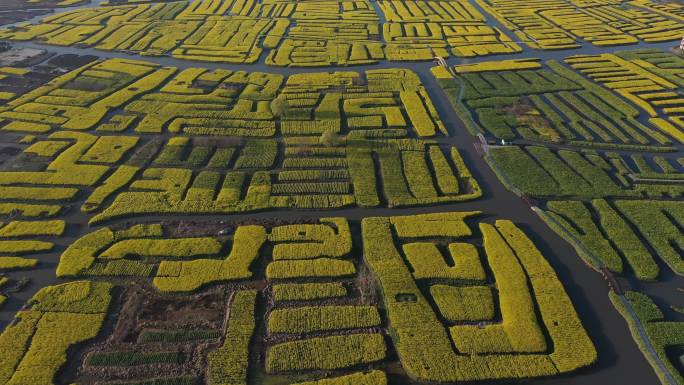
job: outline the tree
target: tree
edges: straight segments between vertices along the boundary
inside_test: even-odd
[[[281,117],[285,114],[289,107],[288,100],[283,97],[276,97],[271,103],[271,108],[272,112],[275,117]]]
[[[329,129],[324,131],[319,138],[319,144],[331,147],[341,144],[345,140],[333,129]]]

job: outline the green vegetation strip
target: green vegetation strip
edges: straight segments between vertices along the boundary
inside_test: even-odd
[[[655,371],[661,382],[667,385],[679,385],[684,384],[684,378],[671,363],[665,351],[666,346],[678,346],[684,344],[684,323],[663,321],[664,315],[654,302],[646,295],[636,292],[629,291],[620,296],[611,291],[609,295],[612,303],[625,319],[638,346]]]

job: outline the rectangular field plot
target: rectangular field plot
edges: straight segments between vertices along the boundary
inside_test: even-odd
[[[64,234],[66,223],[62,220],[29,221],[13,220],[7,223],[0,223],[0,272],[5,272],[13,270],[21,270],[34,268],[40,261],[36,258],[50,252],[54,249],[54,243],[49,241]],[[6,203],[8,206],[12,203]],[[0,192],[5,192],[0,189]]]
[[[36,272],[32,270],[43,268],[46,263],[51,263],[55,257],[55,252],[58,247],[54,242],[65,233],[66,225],[64,220],[11,220],[7,222],[0,223],[0,310],[16,293],[25,289],[27,281],[23,278],[24,274],[30,274]],[[15,208],[12,202],[3,202],[2,204],[15,210],[19,209],[21,206]],[[23,188],[9,189],[12,193],[21,192]],[[0,193],[5,197],[7,193],[5,189],[0,188]],[[19,216],[16,210],[14,216]]]
[[[342,383],[387,384],[384,369],[401,365],[413,380],[431,382],[519,379],[558,375],[592,364],[597,354],[556,274],[527,236],[510,221],[479,222],[479,212],[447,212],[409,216],[371,217],[358,222],[336,217],[303,220],[299,222],[250,221],[249,225],[233,221],[170,221],[98,228],[75,241],[60,257],[57,276],[79,280],[41,290],[31,302],[32,308],[19,314],[20,321],[0,335],[0,346],[13,347],[7,372],[11,378],[26,379],[41,361],[40,376],[49,383],[65,361],[46,357],[76,349],[82,359],[77,377],[106,383],[156,379],[184,384],[209,383],[256,384],[265,379],[287,377],[291,383],[327,385],[333,383],[320,377],[338,378]],[[107,309],[117,314],[96,344],[89,342],[102,326]],[[44,340],[60,341],[45,351],[39,349]],[[88,322],[88,329],[70,327],[76,322]],[[112,291],[111,278],[121,286]],[[45,326],[53,321],[55,330]]]
[[[684,60],[672,54],[650,50],[624,51],[615,55],[567,57],[566,62],[577,72],[553,60],[542,62],[533,59],[501,61],[455,66],[455,81],[442,69],[432,69],[443,86],[455,99],[457,110],[473,131],[479,131],[508,140],[519,139],[585,146],[637,150],[672,150],[671,144],[682,142],[681,89]]]
[[[516,36],[531,47],[539,49],[559,49],[579,47],[583,41],[599,46],[609,46],[631,44],[641,41],[648,42],[670,41],[680,39],[684,30],[681,14],[684,7],[676,2],[665,5],[656,1],[641,1],[623,2],[611,0],[592,1],[572,0],[556,0],[532,3],[521,0],[475,0],[478,4],[506,27],[515,32]]]

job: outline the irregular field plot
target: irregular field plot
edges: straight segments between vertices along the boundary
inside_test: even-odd
[[[679,150],[684,139],[682,119],[684,61],[680,56],[655,50],[632,50],[607,54],[570,56],[563,61],[511,60],[456,66],[454,76],[443,68],[433,68],[433,73],[449,95],[453,105],[472,133],[481,133],[479,144],[482,154],[499,179],[509,190],[525,199],[546,224],[574,247],[577,253],[588,265],[601,272],[609,280],[611,301],[626,320],[636,342],[662,382],[681,382],[682,324],[670,313],[683,311],[674,305],[666,316],[646,294],[628,291],[623,296],[621,286],[627,280],[614,278],[611,272],[643,281],[653,281],[669,275],[669,270],[680,276],[684,274],[682,259],[684,208],[682,204],[684,160]],[[677,5],[631,2],[631,6],[648,8],[674,19],[682,17]],[[594,44],[618,44],[617,35],[604,34]],[[586,12],[607,11],[602,3],[587,3]],[[512,10],[509,14],[529,21],[530,10]],[[565,11],[549,9],[535,16],[545,17]],[[489,311],[488,305],[470,308],[479,315]],[[571,44],[572,38],[565,40],[546,40],[540,43]],[[482,293],[458,293],[482,301]],[[499,146],[487,136],[510,141]],[[653,286],[641,282],[639,288],[649,293]]]
[[[385,51],[389,60],[429,60],[435,56],[448,57],[450,48],[454,56],[468,57],[493,54],[519,53],[522,49],[498,28],[487,25],[485,16],[467,1],[442,2],[386,0],[378,3],[387,21],[383,26],[383,35],[386,45]]]
[[[683,166],[677,158],[670,156],[662,156],[622,155],[610,152],[555,150],[539,146],[509,146],[490,149],[489,162],[505,183],[525,195],[542,198],[572,197],[576,198],[623,197],[677,198],[682,196],[684,189],[681,173]]]
[[[472,118],[471,128],[502,138],[544,142],[548,145],[490,146],[485,157],[501,181],[517,194],[548,200],[543,220],[575,246],[579,254],[596,267],[603,266],[622,274],[625,261],[639,279],[654,280],[660,273],[656,261],[661,258],[675,272],[681,275],[681,229],[682,223],[680,202],[684,189],[682,176],[684,160],[678,153],[667,153],[675,148],[661,146],[682,141],[681,95],[683,60],[673,54],[650,50],[634,50],[600,55],[571,56],[564,61],[577,73],[556,62],[518,61],[491,62],[457,67],[458,80],[464,84],[463,105],[454,105],[464,118]],[[566,149],[553,146],[563,142],[578,146],[596,146],[614,148],[624,152]],[[459,90],[446,73],[434,70],[444,87],[453,95]],[[663,155],[628,153],[623,150],[663,151]],[[521,68],[514,71],[496,71],[512,65]]]
[[[525,235],[509,221],[497,221],[495,225],[481,223],[479,229],[483,238],[484,251],[469,250],[458,243],[448,243],[450,258],[443,255],[442,241],[420,241],[420,238],[452,240],[471,235],[471,229],[460,226],[457,217],[445,213],[432,216],[368,218],[363,220],[364,259],[379,282],[388,314],[390,332],[404,368],[409,376],[423,380],[439,382],[544,376],[570,371],[594,361],[596,354],[552,269]],[[462,324],[444,323],[431,305],[430,296],[424,289],[436,278],[444,279],[463,290],[495,284],[499,307],[496,313],[502,321]],[[461,295],[462,299],[476,301],[465,308],[477,308],[488,295],[486,291],[478,295]],[[458,312],[458,308],[439,308],[442,316]],[[464,312],[459,318],[473,321],[482,319],[481,315],[471,318]],[[493,277],[484,276],[483,263],[493,273]],[[434,298],[437,306],[449,306],[449,302]],[[547,345],[543,329],[553,341],[553,345]],[[535,302],[539,312],[536,317],[533,310]],[[433,286],[429,293],[436,294]]]
[[[437,70],[443,86],[461,98],[461,115],[470,121],[473,129],[507,140],[519,139],[586,146],[631,149],[671,150],[668,145],[682,142],[682,98],[678,91],[684,84],[684,59],[671,54],[654,50],[635,50],[595,56],[575,56],[567,58],[564,65],[553,60],[544,62],[529,60],[488,62],[455,67],[456,82],[450,82],[450,75]]]
[[[49,13],[52,8],[57,8],[73,6],[84,4],[88,0],[4,0],[0,5],[0,26],[7,24],[16,23]]]
[[[684,378],[673,362],[678,362],[681,356],[680,350],[684,340],[684,323],[672,320],[664,314],[648,295],[628,290],[622,298],[612,293],[610,298],[616,308],[626,319],[633,337],[640,348],[645,349],[646,342],[652,346],[656,356],[663,364],[664,370],[656,369],[656,373],[662,382],[670,378],[679,383],[684,382]],[[643,326],[644,334],[640,334],[636,324],[637,320]],[[627,308],[629,306],[636,311],[636,321]],[[648,342],[642,338],[647,337]]]
[[[481,191],[456,150],[424,138],[448,134],[418,76],[407,70],[375,70],[364,73],[345,72],[291,75],[288,79],[280,75],[223,70],[161,68],[151,64],[117,59],[88,65],[7,103],[0,113],[1,131],[39,134],[24,152],[35,164],[35,171],[0,172],[0,185],[14,192],[14,202],[23,204],[25,216],[57,215],[61,205],[80,189],[91,189],[81,210],[96,213],[91,224],[116,217],[156,213],[228,213],[270,208],[333,208],[347,206],[407,206],[459,201],[480,197]],[[38,194],[43,202],[47,190],[54,197],[51,205],[37,205],[29,197]]]
[[[178,237],[178,228],[152,223],[114,229],[102,228],[83,236],[61,255],[57,274],[82,279],[117,277],[117,282],[127,282],[125,290],[111,291],[112,284],[98,281],[78,281],[46,288],[34,297],[31,309],[20,313],[21,321],[0,335],[0,347],[21,346],[4,367],[11,384],[20,383],[37,359],[43,354],[61,355],[75,343],[93,338],[100,328],[112,297],[116,295],[117,317],[99,342],[78,345],[83,355],[79,376],[107,381],[157,378],[178,383],[248,383],[248,373],[261,372],[265,376],[288,376],[293,382],[305,381],[331,375],[345,381],[362,380],[385,385],[384,365],[392,363],[395,350],[407,375],[419,381],[463,381],[547,376],[568,372],[593,363],[597,354],[555,273],[529,239],[511,221],[477,222],[478,212],[449,212],[411,216],[373,217],[355,223],[339,217],[283,225],[230,225],[227,233],[219,236],[195,232],[194,237]],[[54,340],[70,322],[87,322],[92,331],[82,329],[43,352],[37,352],[41,339]],[[51,365],[40,369],[40,375],[50,381],[64,361],[50,359]],[[69,317],[55,329],[43,324],[52,314]],[[160,377],[159,366],[167,369]]]
[[[661,201],[617,200],[610,202],[600,199],[586,203],[575,201],[551,201],[547,203],[547,214],[551,216],[554,224],[561,227],[560,232],[565,231],[569,232],[593,255],[597,257],[612,270],[623,273],[623,259],[639,279],[652,280],[657,278],[660,270],[656,262],[655,256],[659,257],[677,274],[684,275],[679,249],[684,241],[684,237],[681,232],[681,225],[684,221],[684,203],[680,201]]]
[[[291,3],[282,1],[222,1],[204,0],[195,2],[178,2],[105,6],[77,10],[47,17],[38,25],[23,25],[16,29],[2,32],[0,36],[17,40],[39,40],[58,45],[84,45],[106,50],[136,51],[146,55],[169,55],[185,59],[239,63],[254,63],[263,56],[267,64],[279,66],[319,66],[375,63],[380,60],[430,60],[436,55],[474,56],[501,53],[519,52],[520,48],[498,29],[487,26],[485,17],[467,2],[454,2],[444,7],[425,1],[384,1],[380,8],[388,22],[381,26],[379,16],[369,1],[361,0],[352,1],[320,0]]]
[[[631,102],[642,110],[646,112],[649,122],[660,130],[674,138],[680,143],[684,143],[684,99],[681,93],[681,89],[684,85],[684,59],[678,56],[654,50],[638,50],[634,51],[619,51],[614,54],[578,56],[567,58],[566,61],[570,66],[595,82],[613,91]]]
[[[424,206],[478,199],[483,193],[448,136],[452,128],[444,124],[417,74],[405,68],[292,74],[165,67],[142,61],[114,59],[88,62],[28,92],[0,91],[0,134],[13,140],[19,153],[0,160],[0,214],[12,218],[0,224],[0,272],[33,268],[59,253],[56,275],[64,283],[41,289],[0,336],[0,351],[10,352],[0,365],[0,384],[69,383],[108,385],[169,385],[283,383],[306,385],[385,385],[400,376],[427,383],[506,381],[563,375],[593,364],[598,355],[556,273],[525,233],[509,220],[480,220],[478,211],[349,219],[339,216],[299,219],[249,219],[205,220],[200,217],[281,209],[322,209]],[[569,57],[565,61],[507,60],[433,70],[472,131],[519,144],[487,148],[486,159],[507,187],[520,195],[542,199],[536,211],[588,261],[647,281],[658,278],[660,261],[681,276],[682,214],[683,159],[669,153],[683,142],[682,85],[683,59],[651,49]],[[206,61],[307,67],[432,59],[435,55],[468,57],[521,52],[522,44],[541,49],[571,48],[586,42],[599,46],[676,40],[684,31],[681,6],[668,3],[563,0],[531,4],[512,1],[309,0],[293,2],[267,0],[109,1],[100,6],[51,15],[36,25],[26,24],[0,31],[1,38]],[[680,331],[647,298],[632,293],[614,300],[632,303],[659,355],[667,359]],[[0,81],[27,75],[20,68],[2,67]],[[0,305],[6,302],[8,279],[0,275]],[[188,221],[159,220],[156,215],[194,216]],[[500,28],[480,8],[498,20]]]
[[[531,47],[541,49],[559,49],[580,47],[582,40],[598,46],[611,46],[637,43],[638,41],[657,42],[678,39],[684,30],[682,14],[683,5],[676,3],[662,3],[646,0],[623,2],[611,0],[592,1],[572,0],[556,0],[532,3],[520,0],[476,0],[479,5],[509,29],[513,30],[518,38],[527,42]]]
[[[369,1],[314,0],[294,2],[271,0],[260,2],[253,0],[203,0],[191,2],[179,2],[107,4],[48,16],[39,23],[22,25],[0,32],[0,37],[17,40],[39,40],[49,44],[88,46],[100,49],[139,52],[145,55],[169,55],[184,59],[237,63],[253,63],[263,58],[266,64],[280,66],[318,66],[367,64],[386,59],[397,61],[425,60],[452,55],[466,57],[521,52],[521,43],[537,49],[577,48],[584,41],[600,46],[679,40],[684,30],[681,4],[642,0],[625,3],[614,1],[585,2],[577,0],[555,0],[531,4],[518,0],[478,0],[477,4],[490,15],[484,14],[468,1],[443,1],[383,0],[374,5]],[[491,18],[498,21],[511,32],[492,26]]]

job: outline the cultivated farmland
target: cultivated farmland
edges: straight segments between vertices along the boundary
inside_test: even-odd
[[[433,68],[433,74],[448,94],[454,107],[472,133],[518,143],[510,146],[490,146],[485,143],[480,147],[485,159],[502,183],[511,191],[528,201],[547,225],[571,244],[586,264],[603,273],[613,286],[611,301],[627,320],[635,339],[664,383],[682,383],[682,377],[671,361],[679,343],[679,307],[671,305],[674,314],[666,316],[649,296],[633,291],[621,296],[620,282],[628,287],[658,280],[672,273],[681,276],[684,272],[681,265],[682,226],[684,219],[682,174],[684,160],[681,156],[682,132],[682,96],[684,61],[680,56],[655,50],[631,50],[610,54],[569,56],[564,61],[516,60],[487,62],[457,66],[451,74],[440,67]],[[611,273],[622,275],[624,279],[615,280]]]
[[[359,0],[8,0],[0,9],[0,385],[383,385],[523,383],[537,385],[684,384],[683,228],[684,56],[675,46],[684,34],[684,6],[675,1]]]
[[[38,25],[20,25],[0,33],[0,38],[43,41],[49,44],[90,46],[105,50],[133,51],[146,55],[171,55],[182,59],[232,63],[256,63],[269,50],[265,62],[270,65],[302,67],[375,63],[382,60],[403,61],[430,60],[436,55],[465,57],[522,52],[518,40],[536,49],[549,50],[578,47],[581,39],[598,46],[670,41],[679,39],[684,31],[681,4],[647,1],[632,1],[623,6],[618,2],[587,2],[568,0],[545,2],[533,6],[521,1],[455,1],[443,2],[386,0],[375,2],[364,0],[347,1],[325,0],[298,2],[238,0],[205,0],[192,2],[132,2],[121,5],[79,9],[47,17]],[[515,33],[511,37],[495,24],[499,23]]]

